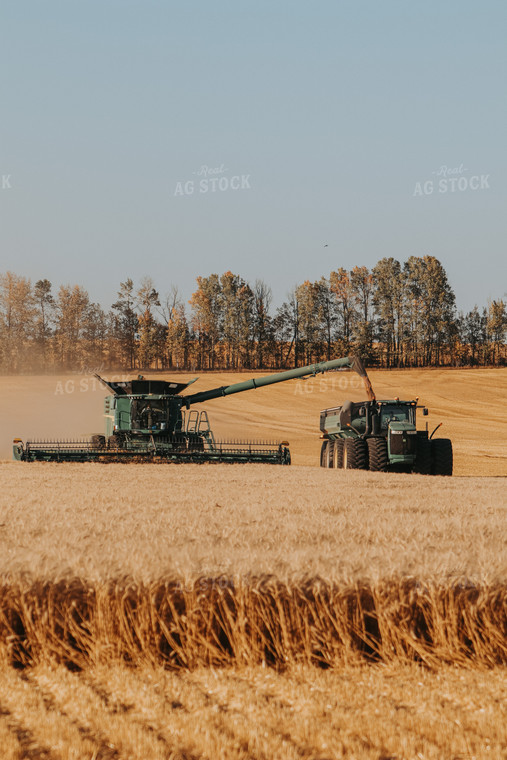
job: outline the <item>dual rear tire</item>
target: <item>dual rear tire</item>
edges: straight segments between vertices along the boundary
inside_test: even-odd
[[[370,471],[387,472],[389,461],[387,445],[387,441],[383,438],[367,438],[367,442],[369,465]]]
[[[321,457],[320,461],[321,467],[329,468],[348,469],[367,469],[368,457],[368,452],[366,443],[363,439],[355,438],[340,439],[328,440],[323,442],[321,449]]]
[[[387,443],[384,438],[373,437],[366,440],[358,438],[327,440],[322,443],[320,461],[321,467],[366,470],[384,472],[388,470],[389,461]],[[418,451],[414,471],[420,474],[430,475],[452,476],[453,468],[453,454],[452,443],[450,439],[439,439],[429,440],[422,436],[418,438]]]

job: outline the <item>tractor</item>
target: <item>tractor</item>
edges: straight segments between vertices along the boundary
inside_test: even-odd
[[[320,427],[323,440],[320,457],[320,466],[327,468],[357,469],[384,472],[390,470],[449,476],[453,470],[453,452],[451,440],[444,438],[432,438],[440,425],[429,435],[428,426],[423,430],[416,430],[416,411],[420,408],[424,417],[428,414],[427,408],[418,405],[418,400],[403,401],[398,398],[387,400],[378,400],[374,397],[367,401],[359,402],[346,401],[343,405],[323,410],[320,415]]]

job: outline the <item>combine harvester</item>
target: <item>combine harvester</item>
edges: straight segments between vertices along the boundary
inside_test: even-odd
[[[15,460],[73,462],[97,461],[224,462],[261,462],[286,465],[290,464],[289,444],[285,440],[279,443],[256,441],[217,441],[211,429],[207,412],[189,409],[193,405],[248,390],[305,376],[313,376],[331,370],[354,369],[369,384],[364,367],[358,358],[350,356],[188,395],[179,395],[196,380],[185,383],[140,379],[123,382],[107,381],[96,375],[112,394],[104,398],[105,434],[93,435],[89,441],[29,441],[24,444],[20,439],[13,439],[13,453]]]

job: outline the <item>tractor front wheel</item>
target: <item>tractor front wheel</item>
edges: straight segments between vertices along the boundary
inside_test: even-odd
[[[450,439],[431,439],[432,459],[432,469],[431,471],[433,475],[451,476],[453,471],[453,454],[452,443]]]
[[[110,436],[109,435],[107,442],[107,447],[110,449],[118,449],[122,447],[122,442],[120,438],[120,436],[114,434]]]
[[[431,474],[432,468],[432,450],[431,441],[426,437],[417,435],[417,452],[414,470],[417,473],[425,475]]]
[[[367,469],[368,453],[366,442],[360,438],[346,438],[344,442],[343,465],[343,469],[358,469],[363,470]]]
[[[388,456],[387,441],[383,438],[372,437],[367,439],[369,466],[369,470],[374,471],[385,472],[388,468],[389,459]]]
[[[328,440],[324,440],[321,447],[320,458],[320,466],[323,467],[327,467],[329,442]]]
[[[106,441],[105,440],[105,436],[98,434],[96,434],[91,436],[90,441],[92,447],[95,448],[105,448]]]

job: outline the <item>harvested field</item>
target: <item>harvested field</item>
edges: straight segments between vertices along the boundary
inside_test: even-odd
[[[505,757],[507,712],[507,672],[503,669],[485,672],[443,667],[437,673],[415,666],[376,666],[324,671],[299,667],[284,673],[258,668],[214,670],[209,668],[177,673],[144,667],[133,670],[124,667],[94,668],[80,674],[42,665],[27,671],[4,670],[0,675],[0,740],[3,760],[34,758],[70,760],[163,760],[281,760],[359,758],[367,760],[415,758],[430,760],[469,758],[500,760]]]

